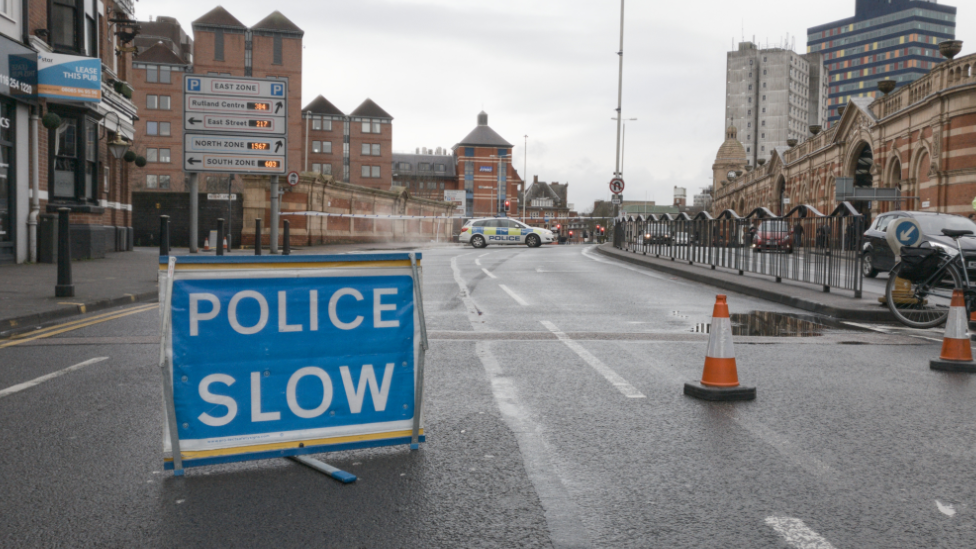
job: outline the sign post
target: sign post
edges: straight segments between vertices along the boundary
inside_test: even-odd
[[[183,151],[184,171],[189,174],[192,182],[199,172],[230,174],[266,174],[272,176],[272,186],[276,186],[277,176],[286,174],[288,142],[287,114],[288,81],[242,77],[206,76],[186,73],[183,80],[184,91],[183,110],[184,147]],[[277,195],[272,193],[271,254],[277,253]],[[191,232],[198,224],[198,208],[193,207],[190,213]],[[196,245],[195,240],[191,244],[191,253]]]
[[[182,468],[380,446],[409,445],[416,450],[424,440],[423,407],[424,355],[428,348],[422,303],[420,253],[394,253],[341,256],[160,257],[160,282],[163,317],[160,352],[165,404],[163,443],[165,467],[181,475]],[[305,458],[298,461],[325,471]]]

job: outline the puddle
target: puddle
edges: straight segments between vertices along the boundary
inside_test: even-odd
[[[835,323],[825,317],[793,315],[773,312],[755,311],[750,313],[740,314],[731,314],[730,318],[734,336],[798,337],[816,337],[832,331],[836,331],[838,327]],[[711,323],[696,323],[691,331],[695,333],[709,333]]]

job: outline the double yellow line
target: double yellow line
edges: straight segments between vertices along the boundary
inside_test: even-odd
[[[16,345],[30,341],[48,337],[89,326],[158,308],[158,303],[152,303],[123,310],[104,313],[83,319],[62,324],[14,336],[0,344],[0,349]]]

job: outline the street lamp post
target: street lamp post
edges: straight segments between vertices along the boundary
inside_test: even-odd
[[[528,136],[527,133],[524,137],[525,139],[523,163],[523,171],[522,192],[522,196],[520,202],[522,202],[522,213],[521,220],[524,224],[525,220],[526,193],[527,189],[526,187],[527,183],[527,140]]]

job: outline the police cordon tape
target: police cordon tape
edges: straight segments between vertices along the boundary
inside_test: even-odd
[[[409,444],[415,450],[425,439],[423,425],[423,367],[427,344],[422,302],[420,253],[391,253],[354,256],[316,255],[300,256],[160,257],[160,301],[163,305],[160,364],[164,374],[164,467],[179,475],[187,467],[371,447]]]
[[[420,219],[445,220],[457,220],[472,219],[472,217],[448,216],[420,216],[398,215],[368,214],[352,214],[320,212],[280,212],[280,216],[334,217],[345,218],[388,220],[409,220]],[[575,220],[586,220],[590,219],[601,220],[611,219],[611,216],[598,217],[572,216],[574,217],[567,217],[529,218],[533,221],[545,221],[545,219],[552,221]],[[516,217],[507,217],[513,219],[521,219]]]

